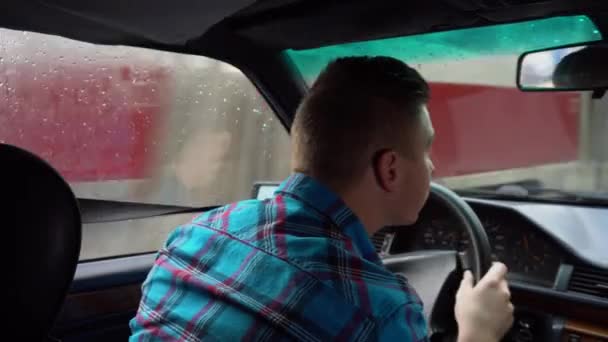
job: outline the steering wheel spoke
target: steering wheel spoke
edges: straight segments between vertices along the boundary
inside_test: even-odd
[[[461,270],[463,271],[467,270],[471,271],[474,260],[475,257],[474,252],[471,248],[469,248],[464,251],[458,252],[457,255],[459,265]]]

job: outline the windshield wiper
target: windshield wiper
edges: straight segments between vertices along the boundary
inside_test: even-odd
[[[461,196],[483,198],[502,199],[518,201],[527,200],[541,202],[560,202],[564,203],[593,205],[608,206],[608,193],[602,193],[575,191],[542,187],[541,182],[531,181],[508,183],[490,186],[475,187],[459,189],[454,190]]]

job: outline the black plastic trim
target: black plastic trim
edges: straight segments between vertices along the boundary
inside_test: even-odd
[[[143,282],[155,261],[156,253],[149,254],[82,263],[78,264],[73,282],[69,293],[76,293],[96,290]]]
[[[554,290],[554,289],[531,285],[515,281],[510,281],[510,287],[511,289],[538,295],[544,297],[561,301],[567,301],[576,304],[588,305],[602,309],[608,310],[608,301],[600,298],[595,298],[591,296],[580,295],[570,292],[562,292]]]
[[[216,208],[212,206],[208,207],[193,208],[189,207],[168,205],[139,203],[96,199],[78,198],[78,202],[81,209],[83,224],[94,223],[112,222],[166,215],[193,211],[198,212]]]

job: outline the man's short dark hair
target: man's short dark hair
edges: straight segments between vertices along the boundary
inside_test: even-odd
[[[361,175],[375,150],[381,148],[392,148],[397,149],[402,146],[410,131],[406,128],[419,116],[421,106],[429,100],[429,88],[427,83],[418,72],[401,61],[390,57],[349,57],[338,59],[329,64],[321,73],[297,110],[292,128],[292,133],[294,145],[293,164],[295,171],[307,173],[336,186],[344,186]]]

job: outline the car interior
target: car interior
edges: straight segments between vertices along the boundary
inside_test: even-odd
[[[508,69],[509,86],[497,85],[496,92],[529,93],[530,108],[539,108],[547,96],[557,96],[554,101],[573,107],[595,107],[592,118],[562,116],[575,123],[576,136],[582,141],[573,151],[593,159],[591,172],[577,164],[574,175],[560,169],[560,179],[576,182],[588,176],[598,180],[581,191],[567,191],[556,186],[542,187],[537,179],[497,180],[523,171],[519,164],[499,177],[493,172],[485,174],[491,182],[464,187],[465,166],[453,164],[455,178],[451,182],[438,179],[432,184],[431,194],[417,222],[409,227],[385,227],[371,239],[388,269],[406,276],[422,296],[433,340],[451,340],[457,335],[453,312],[454,293],[463,268],[471,269],[478,280],[496,259],[509,266],[509,279],[516,319],[504,341],[608,341],[608,134],[607,59],[599,57],[597,63],[581,57],[576,75],[551,82],[536,76],[535,63],[550,55],[556,66],[565,56],[590,48],[606,56],[605,39],[608,35],[608,4],[603,0],[434,0],[419,2],[388,0],[369,1],[305,0],[141,1],[10,0],[0,3],[0,33],[0,98],[0,121],[14,132],[0,129],[0,156],[3,162],[2,180],[13,205],[2,211],[17,228],[13,260],[16,270],[12,284],[16,300],[8,312],[17,312],[12,329],[18,341],[126,341],[130,334],[129,321],[137,312],[142,285],[157,255],[153,247],[127,253],[82,255],[102,244],[93,231],[119,231],[123,225],[137,221],[142,228],[125,237],[117,237],[113,243],[128,246],[147,239],[159,248],[168,230],[200,213],[226,203],[221,197],[199,202],[121,200],[118,195],[123,185],[114,182],[109,190],[93,188],[91,179],[102,174],[96,163],[88,180],[75,187],[70,167],[81,162],[76,159],[61,165],[22,140],[38,134],[30,126],[20,129],[5,85],[25,77],[30,82],[44,82],[36,76],[17,73],[8,47],[18,36],[33,40],[31,33],[62,37],[101,49],[114,46],[141,48],[187,56],[202,56],[231,65],[243,74],[271,113],[250,139],[265,135],[271,127],[287,134],[295,112],[312,81],[329,60],[355,54],[386,54],[416,60],[399,46],[416,47],[413,37],[448,37],[449,33],[497,27],[521,32],[530,42],[513,51],[517,58]],[[280,183],[283,173],[262,174],[265,179],[238,179],[238,166],[231,180],[246,189],[229,198],[235,200],[267,198]],[[455,41],[458,55],[498,43],[503,50],[514,44],[508,34],[496,31],[474,42]],[[228,174],[221,171],[192,175],[180,168],[178,159],[172,166],[180,179],[209,178],[208,184],[217,184]],[[570,137],[574,132],[557,130],[555,141],[546,134],[532,140],[547,140],[547,150],[559,157],[565,154],[559,135]],[[202,134],[192,142],[211,141],[223,146],[233,144],[235,137]],[[282,156],[264,150],[264,157],[251,156],[272,165]],[[69,146],[101,144],[93,133]],[[469,91],[437,86],[432,96]],[[492,100],[506,110],[517,110],[519,102]],[[538,43],[543,29],[561,36]],[[160,72],[146,76],[159,84],[166,75]],[[30,120],[48,120],[32,111],[24,111]],[[126,70],[118,70],[127,84],[135,84]],[[503,160],[509,159],[509,148],[494,152]],[[163,90],[140,95],[152,102]],[[457,127],[474,130],[482,119]],[[574,92],[586,99],[580,103],[567,97]],[[550,125],[551,118],[543,117],[535,125]],[[442,53],[444,45],[433,50],[426,39],[424,48]],[[227,76],[230,92],[239,83]],[[147,233],[152,226],[162,225],[164,231]],[[449,78],[452,71],[439,69],[440,77]],[[181,140],[178,128],[168,139]],[[508,144],[523,138],[513,132]],[[450,146],[444,146],[449,158],[455,158]],[[99,160],[114,160],[114,151]],[[485,170],[477,160],[471,169]],[[81,124],[89,129],[95,124],[90,120]],[[49,146],[54,142],[43,140],[42,145]],[[481,112],[494,107],[484,104]],[[139,192],[152,186],[144,183]],[[194,154],[206,152],[194,147]],[[475,60],[474,68],[484,68]],[[139,178],[128,173],[123,178]],[[249,160],[244,154],[235,159]],[[525,115],[533,121],[534,112]]]

